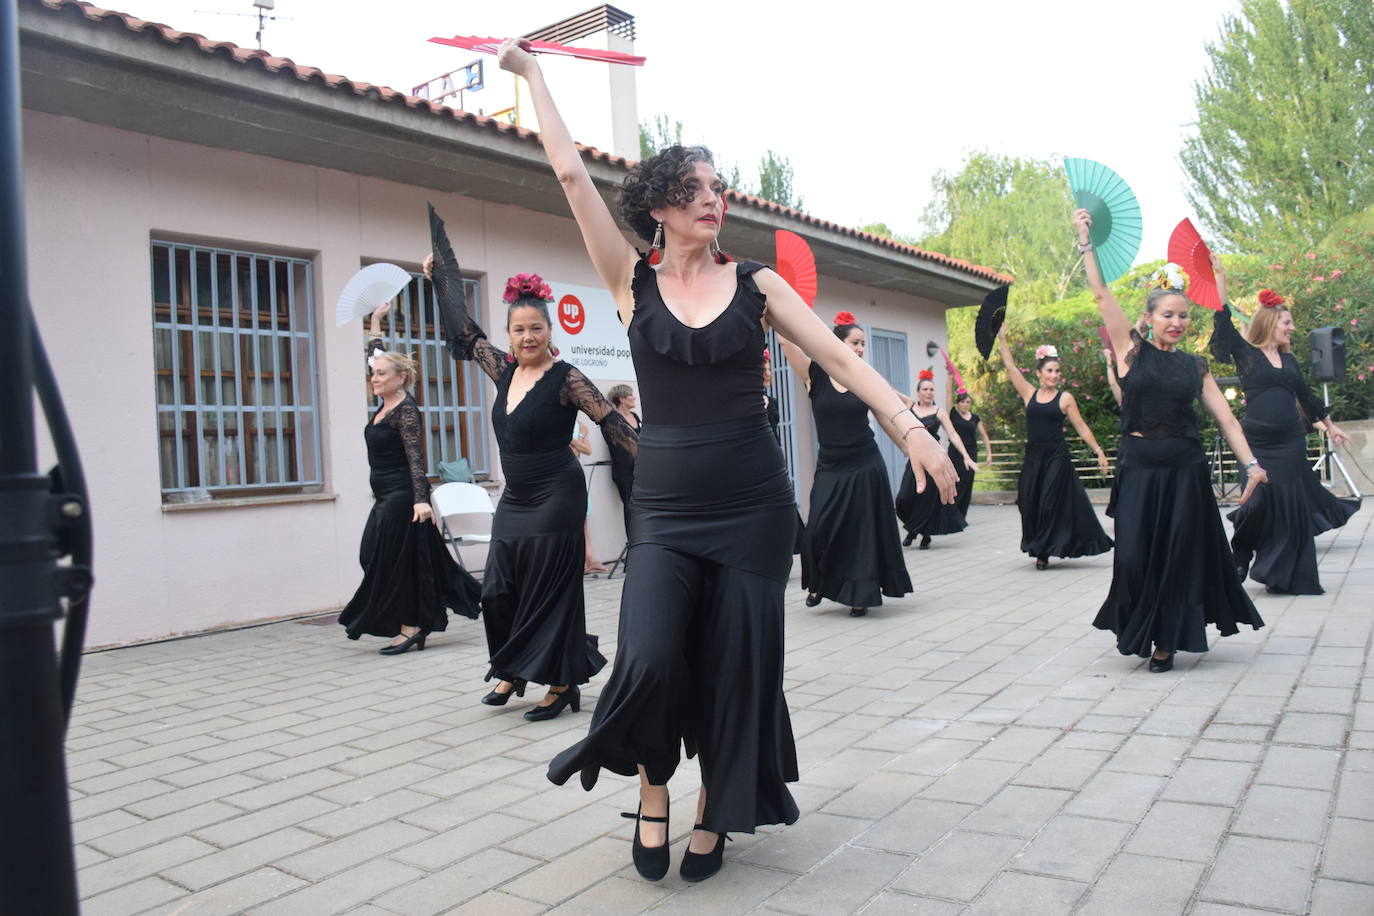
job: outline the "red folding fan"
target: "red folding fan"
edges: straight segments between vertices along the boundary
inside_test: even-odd
[[[777,272],[810,307],[814,308],[818,287],[816,266],[814,256],[804,239],[797,234],[786,230],[775,230]]]
[[[1101,341],[1105,350],[1109,352],[1114,361],[1116,357],[1115,348],[1105,326],[1099,326],[1098,330]]]
[[[963,393],[967,391],[963,378],[947,352],[942,348],[938,348],[944,360],[947,371],[955,383],[956,389],[956,393]]]
[[[1211,264],[1209,249],[1190,220],[1185,218],[1175,228],[1170,237],[1167,250],[1168,260],[1182,267],[1189,279],[1185,293],[1190,300],[1218,312],[1223,306],[1216,285],[1215,277]]]
[[[521,42],[527,51],[536,54],[549,54],[603,62],[636,66],[643,66],[647,58],[615,51],[592,48],[567,46],[559,43],[539,40],[531,41]],[[493,55],[497,54],[503,39],[490,37],[464,36],[454,36],[449,38],[431,37],[430,42],[451,46]]]

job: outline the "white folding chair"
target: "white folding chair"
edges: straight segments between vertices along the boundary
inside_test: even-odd
[[[494,507],[490,496],[484,488],[473,483],[451,482],[440,485],[432,491],[431,497],[443,536],[452,545],[459,564],[464,565],[459,547],[466,544],[485,544],[491,541],[490,530]]]

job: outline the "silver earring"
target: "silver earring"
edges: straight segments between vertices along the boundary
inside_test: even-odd
[[[657,223],[654,237],[651,248],[657,251],[662,251],[664,247],[663,242],[663,233],[662,222]]]
[[[709,244],[708,247],[709,254],[715,259],[719,259],[722,252],[718,240],[712,239]]]

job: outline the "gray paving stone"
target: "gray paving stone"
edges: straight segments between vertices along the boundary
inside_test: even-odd
[[[1045,752],[1029,766],[1019,772],[1014,779],[1017,784],[1052,788],[1079,789],[1103,766],[1110,756],[1107,752],[1061,747],[1054,747]]]
[[[235,916],[249,911],[258,905],[306,886],[307,882],[274,869],[264,868],[179,899],[167,905],[148,910],[158,916]]]
[[[158,877],[149,877],[86,899],[83,903],[83,911],[92,914],[102,914],[141,913],[167,903],[184,895],[184,889]]]
[[[1276,728],[1273,739],[1276,743],[1310,745],[1338,748],[1344,746],[1346,734],[1352,724],[1349,716],[1313,713],[1288,712]]]
[[[445,916],[491,916],[496,913],[502,916],[533,916],[546,912],[548,908],[541,904],[498,891],[490,891],[447,911]]]
[[[1019,870],[1051,875],[1086,882],[1090,882],[1112,857],[1130,831],[1130,825],[1091,819],[1062,815],[1052,819],[1017,858],[1014,867]]]
[[[968,916],[1010,916],[1028,913],[1069,913],[1088,890],[1086,885],[1056,878],[1008,872],[998,876],[983,896],[964,912]]]
[[[510,879],[540,865],[540,861],[497,849],[488,849],[465,858],[441,870],[401,885],[374,898],[377,905],[393,912],[423,916],[444,912],[456,904],[477,896],[506,882]]]
[[[1255,907],[1290,913],[1304,913],[1312,884],[1318,846],[1289,841],[1233,836],[1226,839],[1210,875],[1200,892],[1203,900],[1232,905]]]
[[[1349,916],[1353,914],[1374,912],[1374,885],[1350,883],[1319,878],[1316,883],[1313,898],[1309,912],[1313,916]]]
[[[1023,837],[1032,837],[1053,817],[1060,811],[1073,794],[1066,790],[1010,785],[1004,788],[986,804],[979,807],[964,820],[961,826],[969,830]]]
[[[894,891],[887,891],[879,895],[862,910],[863,916],[954,916],[964,908],[961,904],[925,897],[916,896]]]
[[[1163,799],[1173,801],[1186,801],[1204,804],[1235,805],[1240,799],[1251,779],[1255,767],[1250,763],[1189,758],[1185,760],[1162,794]]]
[[[411,845],[429,838],[430,834],[423,829],[399,822],[388,822],[371,827],[350,835],[321,844],[307,851],[286,857],[277,863],[277,867],[293,875],[314,881],[353,867],[360,863],[385,855],[403,846]]]
[[[1150,810],[1132,835],[1125,848],[1129,852],[1144,856],[1172,858],[1206,863],[1215,857],[1220,840],[1227,830],[1232,816],[1232,809],[1212,806],[1159,801]]]
[[[1082,908],[1077,911],[1082,916],[1123,916],[1135,914],[1185,913],[1204,871],[1203,863],[1123,854],[1114,859],[1093,886]]]
[[[970,902],[992,880],[1024,845],[1025,841],[1019,838],[956,831],[910,866],[892,885],[894,889],[912,894],[933,896]]]
[[[1056,729],[1009,726],[975,752],[974,757],[978,758],[1013,762],[1028,763],[1036,758],[1060,737],[1060,731]]]
[[[821,810],[830,814],[874,820],[885,816],[933,781],[932,777],[880,771],[867,777],[857,785],[826,803]]]
[[[727,854],[726,867],[708,881],[694,885],[685,883],[673,872],[662,884],[676,892],[651,911],[657,916],[732,916],[737,913],[760,913],[768,911],[758,906],[791,880],[790,876],[764,868],[733,861]],[[628,880],[641,880],[636,876]]]
[[[740,857],[742,862],[800,874],[806,872],[870,827],[869,821],[820,813],[807,815],[790,827],[764,837]],[[900,812],[888,816],[896,818]]]
[[[321,836],[296,827],[287,827],[180,865],[162,870],[162,875],[178,884],[195,891],[203,890],[232,878],[267,866],[325,842]]]
[[[1255,785],[1246,796],[1232,829],[1234,833],[1315,843],[1320,842],[1327,827],[1327,814],[1331,799],[1331,792],[1281,786]]]
[[[411,883],[423,877],[424,873],[408,866],[379,857],[373,860],[363,862],[345,872],[324,880],[310,883],[297,891],[276,897],[272,901],[249,910],[255,916],[301,916],[305,914],[324,914],[343,913],[382,894],[391,889]]]
[[[1165,777],[1107,771],[1101,771],[1078,792],[1065,808],[1065,814],[1138,823],[1150,808],[1167,782]]]
[[[922,797],[973,804],[983,804],[1014,777],[1020,768],[1017,764],[997,761],[977,760],[965,760],[944,775],[937,778],[920,793]]]
[[[1332,822],[1320,869],[1322,876],[1334,879],[1374,884],[1374,825],[1367,821],[1336,817]]]
[[[624,869],[630,862],[630,843],[603,837],[577,849],[573,849],[547,863],[536,863],[535,867],[504,885],[502,889],[516,895],[548,904],[558,903],[575,895],[600,880]]]
[[[786,885],[768,900],[769,905],[794,913],[818,916],[853,911],[889,884],[911,861],[909,857],[869,849],[847,848],[841,850],[809,873]]]

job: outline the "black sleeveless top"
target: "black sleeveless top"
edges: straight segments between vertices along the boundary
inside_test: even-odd
[[[1199,438],[1195,404],[1201,393],[1203,377],[1208,371],[1204,357],[1177,350],[1165,351],[1147,342],[1132,330],[1135,345],[1125,359],[1130,371],[1119,380],[1123,393],[1121,431],[1127,434],[1139,433],[1145,438]]]
[[[1041,403],[1037,400],[1038,389],[1026,403],[1027,440],[1028,444],[1062,442],[1065,438],[1063,427],[1064,414],[1059,404],[1063,392],[1058,390],[1050,402]]]
[[[1299,435],[1306,433],[1308,425],[1327,417],[1329,410],[1305,382],[1297,359],[1289,352],[1280,353],[1281,367],[1275,368],[1262,350],[1252,344],[1235,328],[1228,309],[1223,309],[1214,314],[1214,330],[1209,346],[1212,355],[1218,362],[1235,364],[1245,395],[1245,423],[1286,428]]]
[[[691,328],[681,322],[666,307],[659,291],[656,272],[643,258],[635,266],[632,288],[635,308],[628,330],[630,348],[645,406],[645,424],[690,426],[763,415],[765,411],[762,372],[764,333],[761,322],[767,301],[752,278],[764,265],[751,261],[738,262],[736,292],[723,312],[705,327]]]
[[[809,393],[815,418],[818,443],[821,449],[845,450],[859,448],[874,442],[874,434],[868,421],[869,408],[853,391],[839,392],[834,386],[829,376],[817,362],[811,361],[809,373]]]
[[[951,421],[954,428],[970,457],[976,461],[978,457],[978,443],[976,431],[981,418],[976,414],[971,414],[969,419],[965,420],[959,412],[956,410],[951,413]]]

